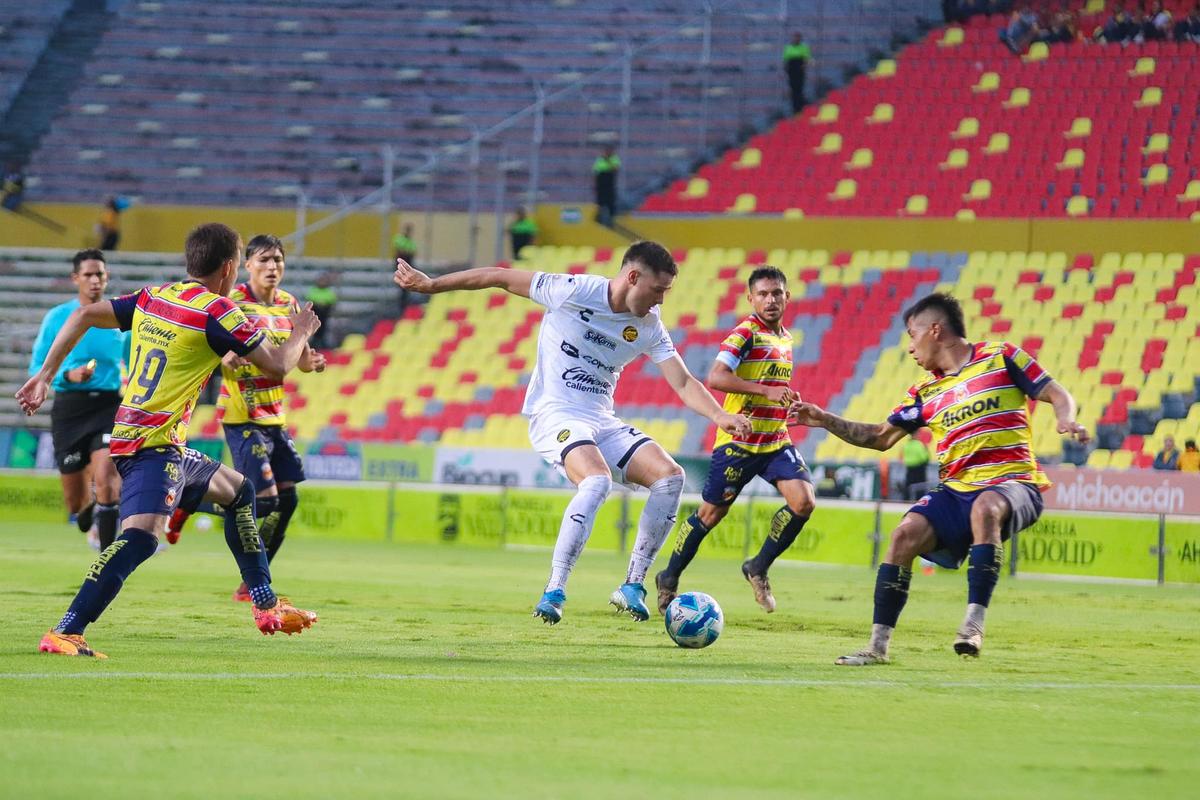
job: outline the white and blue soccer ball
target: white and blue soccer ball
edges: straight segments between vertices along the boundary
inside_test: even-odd
[[[682,648],[704,648],[715,642],[723,630],[724,620],[723,612],[716,600],[709,595],[701,592],[689,592],[678,595],[669,605],[665,614],[665,627],[672,640]]]

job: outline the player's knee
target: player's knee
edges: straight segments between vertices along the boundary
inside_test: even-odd
[[[675,465],[675,469],[671,471],[666,475],[655,481],[649,488],[652,493],[677,497],[682,495],[685,484],[685,476],[682,469]]]
[[[794,515],[798,517],[810,517],[815,509],[815,500],[810,496],[805,496],[788,503],[788,506]]]
[[[597,496],[601,502],[608,497],[612,489],[612,481],[611,476],[599,474],[597,475],[590,475],[582,479],[579,483],[577,488],[579,493],[585,493]]]
[[[902,559],[909,560],[921,554],[926,538],[923,531],[917,524],[904,521],[892,532],[890,542],[890,550],[893,555]]]
[[[708,503],[703,503],[696,513],[697,517],[706,528],[711,529],[721,522],[728,513],[730,506],[719,506]]]
[[[971,508],[971,519],[973,528],[983,527],[988,528],[1002,524],[1008,509],[1008,505],[1004,499],[993,492],[987,492],[978,497]]]

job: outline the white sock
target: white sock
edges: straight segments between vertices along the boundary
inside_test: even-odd
[[[685,481],[684,474],[675,474],[659,480],[650,486],[650,496],[639,519],[638,532],[631,555],[626,583],[642,583],[655,558],[675,524]]]
[[[891,637],[894,631],[893,627],[880,624],[873,624],[872,632],[869,645],[869,649],[877,653],[887,655]]]
[[[597,512],[611,491],[612,481],[608,475],[596,475],[586,477],[578,483],[577,492],[564,512],[552,559],[552,573],[545,590],[565,589],[566,582],[590,535]]]
[[[979,604],[972,603],[967,606],[966,616],[964,622],[964,627],[969,627],[974,628],[982,633],[984,629],[984,624],[987,607]]]

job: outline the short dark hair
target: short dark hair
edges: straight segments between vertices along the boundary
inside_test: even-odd
[[[106,265],[106,258],[101,250],[93,248],[79,250],[74,256],[72,260],[73,267],[72,274],[77,274],[83,261],[90,260],[98,260]]]
[[[1194,439],[1187,439],[1185,442],[1185,448],[1189,448],[1194,449],[1197,447],[1196,440]]]
[[[213,274],[227,261],[237,258],[240,238],[237,232],[228,226],[220,223],[207,223],[197,227],[189,233],[185,246],[185,256],[187,275],[196,278],[203,278]]]
[[[646,269],[657,274],[674,276],[678,275],[678,268],[670,252],[660,244],[652,241],[638,241],[631,245],[627,250],[623,258],[622,267],[636,261],[643,265]]]
[[[953,296],[943,293],[933,293],[926,296],[911,306],[904,312],[903,319],[906,325],[915,316],[930,310],[936,311],[942,315],[954,335],[965,338],[967,337],[962,308],[958,301]]]
[[[282,240],[278,237],[268,234],[259,234],[250,239],[245,248],[245,257],[248,259],[257,253],[264,251],[275,249],[279,249],[281,254],[286,257],[286,252]]]
[[[786,276],[779,268],[768,265],[757,266],[751,273],[747,283],[748,289],[752,290],[756,282],[766,279],[777,280],[786,286],[787,282]]]

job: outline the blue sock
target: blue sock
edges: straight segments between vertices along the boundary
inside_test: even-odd
[[[969,549],[967,578],[968,586],[968,603],[987,607],[999,579],[1003,556],[1003,545],[975,544]]]
[[[882,563],[878,569],[874,599],[874,612],[873,623],[884,625],[894,628],[907,600],[912,573],[910,569],[903,568],[897,565]]]
[[[692,513],[687,519],[676,535],[674,546],[667,566],[664,571],[670,575],[678,578],[694,558],[702,541],[707,535],[709,531],[700,520],[697,513]]]
[[[268,562],[271,562],[279,550],[285,538],[287,528],[298,505],[298,496],[294,486],[279,490],[277,510],[266,518],[262,527],[262,535],[267,547]]]
[[[753,559],[753,573],[764,574],[777,558],[791,546],[810,517],[797,515],[785,504],[773,516],[770,529],[758,553]]]
[[[270,576],[266,550],[260,537],[255,518],[255,497],[253,488],[249,482],[244,480],[235,498],[228,506],[224,521],[226,542],[237,563],[243,580],[259,608],[268,608],[274,604],[275,597],[270,588]]]
[[[55,630],[68,634],[82,634],[87,626],[98,618],[119,592],[126,578],[144,561],[155,553],[157,546],[157,538],[142,529],[129,528],[110,546],[102,551],[87,571],[82,585],[71,605]]]
[[[97,503],[95,507],[95,517],[100,545],[102,551],[116,541],[116,535],[119,517],[118,503],[108,504]]]

